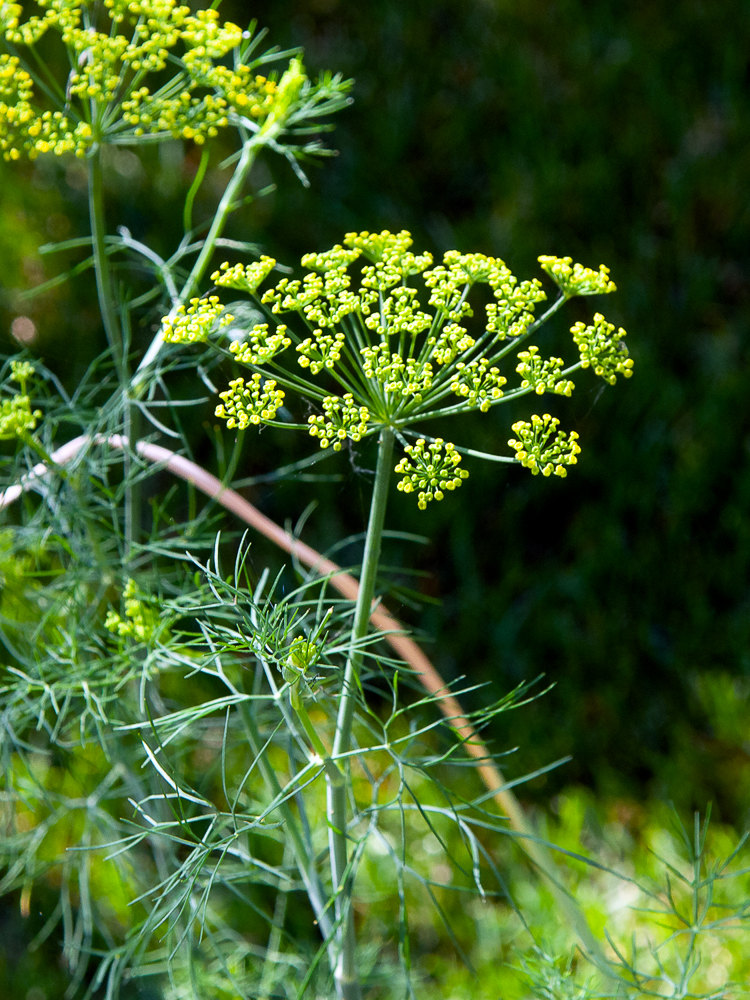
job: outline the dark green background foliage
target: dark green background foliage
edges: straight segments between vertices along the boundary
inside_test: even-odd
[[[425,533],[432,541],[422,549],[386,552],[386,561],[427,571],[406,584],[441,602],[410,610],[391,595],[390,605],[435,641],[429,647],[445,676],[490,681],[494,695],[543,671],[557,687],[535,704],[502,719],[497,746],[519,745],[515,773],[571,753],[572,762],[521,792],[545,802],[559,787],[584,781],[606,796],[669,796],[685,807],[714,801],[722,818],[741,823],[748,805],[747,694],[750,684],[750,409],[747,336],[750,313],[750,6],[740,2],[633,2],[401,0],[284,0],[255,4],[225,0],[222,15],[241,23],[255,16],[276,44],[304,44],[309,69],[332,69],[356,78],[354,105],[339,117],[331,143],[341,155],[311,171],[312,189],[304,191],[282,160],[260,164],[251,179],[256,191],[274,180],[278,190],[238,212],[227,235],[252,240],[290,265],[305,251],[329,247],[351,229],[409,228],[418,248],[475,250],[499,256],[521,277],[536,275],[538,253],[568,254],[588,265],[608,264],[620,289],[613,298],[571,304],[541,348],[572,357],[567,328],[596,309],[628,329],[637,375],[611,389],[582,372],[573,400],[543,400],[582,440],[581,462],[564,482],[467,460],[471,476],[459,492],[424,513],[393,490],[389,526]],[[70,383],[103,345],[90,274],[25,303],[16,292],[64,270],[62,259],[34,256],[37,243],[85,233],[85,193],[78,163],[42,162],[2,168],[2,253],[6,331],[14,314],[32,315],[40,331],[33,348]],[[109,165],[109,230],[123,224],[156,249],[171,250],[181,234],[180,200],[197,166],[197,150],[174,144],[140,158],[121,152]],[[316,471],[341,473],[338,483],[288,483],[248,490],[248,497],[278,520],[298,518],[309,499],[321,500],[305,529],[305,539],[322,547],[362,527],[369,480],[342,456]],[[313,441],[268,430],[249,434],[241,476],[261,473],[314,450]],[[518,411],[503,407],[444,429],[456,443],[504,453],[511,421],[532,411],[528,403]],[[216,149],[197,215],[209,213],[227,175],[215,169],[227,149]],[[210,435],[213,403],[195,417],[196,456],[213,463]],[[148,315],[136,346],[146,347],[159,316]],[[369,449],[359,449],[358,465],[373,466]],[[122,271],[123,283],[139,286],[135,272]]]

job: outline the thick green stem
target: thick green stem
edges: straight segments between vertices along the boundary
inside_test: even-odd
[[[245,142],[241,155],[234,172],[223,194],[205,242],[180,295],[181,302],[185,302],[193,295],[209,264],[215,248],[215,241],[220,238],[227,220],[236,203],[242,187],[254,163],[260,147],[256,136]]]
[[[362,659],[360,643],[367,633],[378,570],[389,483],[393,462],[394,431],[387,426],[380,433],[378,456],[360,583],[352,631],[352,647],[347,662],[343,680],[333,748],[333,759],[349,750],[353,717]],[[338,953],[335,974],[337,992],[341,1000],[358,1000],[361,996],[356,957],[356,937],[346,878],[348,860],[347,839],[347,788],[345,775],[340,771],[336,774],[327,773],[327,812],[333,888],[336,894],[335,907],[338,926]]]
[[[104,211],[103,186],[100,153],[100,146],[88,159],[88,187],[90,223],[98,298],[102,319],[109,346],[122,384],[124,379],[122,338],[113,296],[111,270],[106,252],[105,237],[106,231]]]
[[[346,665],[333,748],[333,756],[346,752],[349,746],[356,691],[363,653],[355,645],[366,636],[370,617],[379,563],[382,536],[392,464],[394,433],[391,427],[384,427],[380,434],[378,456],[358,595],[352,632],[352,649]]]

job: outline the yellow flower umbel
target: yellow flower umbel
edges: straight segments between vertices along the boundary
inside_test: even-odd
[[[219,287],[231,288],[249,294],[254,294],[260,285],[276,266],[276,260],[264,255],[258,261],[246,266],[238,264],[231,267],[227,262],[223,263],[220,268],[211,275],[211,280]]]
[[[495,367],[490,367],[487,358],[480,358],[467,363],[459,361],[455,366],[455,372],[451,380],[450,387],[453,393],[461,397],[469,407],[478,407],[482,413],[487,412],[492,404],[500,400],[503,395],[502,386],[508,382],[506,378],[499,373],[499,369]]]
[[[468,478],[468,471],[458,468],[461,458],[452,443],[447,443],[443,453],[443,440],[438,438],[426,447],[425,439],[420,439],[413,445],[406,445],[405,450],[407,457],[402,458],[395,468],[395,472],[404,475],[397,485],[398,490],[408,493],[418,490],[418,507],[424,510],[430,500],[443,500],[445,490],[453,491],[461,485],[462,480]]]
[[[576,323],[571,329],[574,341],[579,347],[582,368],[592,367],[596,375],[601,377],[611,385],[616,384],[616,374],[622,374],[626,379],[632,376],[633,362],[629,355],[624,341],[627,334],[623,328],[619,328],[616,335],[614,325],[607,322],[600,313],[594,315],[594,324],[588,326],[581,322]]]
[[[242,377],[231,382],[228,390],[220,394],[220,398],[225,401],[215,409],[215,416],[226,419],[228,428],[244,429],[251,424],[256,425],[274,420],[277,410],[283,405],[284,391],[277,388],[274,379],[263,382],[260,374],[254,374],[246,385]]]
[[[154,610],[143,603],[137,596],[136,583],[132,579],[127,581],[123,593],[125,614],[124,618],[112,610],[108,611],[105,621],[104,626],[109,632],[122,638],[128,637],[145,642],[152,638],[158,626],[158,617]]]
[[[544,362],[538,355],[538,347],[532,346],[518,354],[519,362],[515,371],[522,376],[521,388],[532,388],[537,395],[542,395],[546,391],[567,396],[571,396],[574,385],[572,381],[558,378],[565,362],[561,359],[552,357]]]
[[[542,255],[538,259],[543,269],[555,282],[567,298],[579,295],[607,294],[616,291],[616,285],[609,277],[609,269],[604,265],[600,265],[597,271],[572,261],[570,257],[559,258],[554,256]]]
[[[249,331],[246,342],[233,342],[230,348],[231,352],[236,355],[237,360],[243,363],[256,365],[266,363],[291,344],[290,338],[286,336],[286,327],[282,325],[278,326],[275,333],[269,334],[268,324],[258,324]]]
[[[186,344],[206,341],[210,332],[214,329],[221,329],[233,322],[234,318],[231,314],[225,313],[218,296],[211,296],[206,299],[192,298],[187,309],[183,304],[177,308],[173,316],[165,317],[163,321],[163,337],[165,342]]]
[[[396,464],[402,493],[416,493],[420,508],[459,486],[468,473],[460,467],[461,452],[482,458],[481,453],[428,437],[421,428],[426,421],[490,408],[529,394],[570,396],[575,386],[569,375],[588,366],[610,383],[633,372],[622,329],[617,331],[597,312],[592,325],[577,323],[571,330],[581,358],[566,367],[562,357],[542,358],[538,346],[524,343],[572,296],[611,292],[615,289],[605,267],[594,270],[562,257],[539,258],[563,292],[540,318],[535,307],[547,297],[538,279],[518,280],[501,259],[449,250],[438,265],[429,253],[414,254],[408,232],[348,233],[340,246],[302,257],[303,266],[311,269],[298,278],[282,278],[263,292],[260,285],[270,277],[276,262],[268,257],[248,266],[224,264],[212,275],[217,285],[247,292],[269,321],[251,326],[243,340],[233,343],[226,355],[252,370],[251,381],[233,380],[216,412],[232,427],[273,422],[286,390],[301,396],[313,410],[306,423],[278,422],[280,428],[308,431],[323,446],[339,451],[345,443],[388,431],[403,445],[405,456]],[[547,414],[513,424],[513,457],[484,456],[498,461],[518,462],[536,474],[564,476],[580,451],[576,433],[560,432],[558,418]],[[482,316],[475,319],[470,297],[476,284],[486,284],[492,296]],[[510,369],[521,378],[512,386],[502,363],[515,350],[517,359]],[[208,299],[206,329],[221,311],[217,299]],[[188,323],[188,314],[169,323]],[[192,339],[205,339],[202,326]],[[418,439],[408,446],[405,435]]]
[[[543,418],[533,414],[530,422],[518,421],[512,425],[513,431],[519,435],[519,439],[510,439],[508,445],[515,450],[517,459],[536,476],[540,471],[545,477],[554,474],[563,478],[567,475],[566,466],[577,464],[577,456],[581,450],[577,443],[578,435],[574,430],[568,434],[557,430],[560,420],[544,413]]]
[[[30,398],[26,390],[27,380],[34,374],[34,366],[27,362],[11,361],[11,379],[19,383],[21,387],[21,392],[0,401],[0,440],[11,440],[15,438],[27,438],[28,434],[36,428],[36,422],[42,417],[42,413],[39,409],[32,412]]]
[[[16,54],[0,54],[0,150],[6,159],[73,152],[82,157],[94,143],[131,143],[175,137],[202,144],[228,126],[279,132],[304,96],[315,94],[299,58],[293,58],[280,78],[257,73],[253,67],[254,44],[249,32],[230,22],[221,23],[216,9],[195,11],[172,0],[104,0],[103,4],[85,0],[37,0],[45,15],[35,15],[22,22],[21,4],[0,3],[0,37],[12,46],[33,49],[44,35],[56,31],[67,52],[71,67],[66,81],[56,87],[42,86],[52,104],[47,108],[33,102],[34,81]],[[167,70],[172,72],[171,78],[156,77]]]
[[[365,406],[357,407],[351,393],[346,393],[343,398],[332,396],[326,397],[322,404],[325,415],[313,415],[308,418],[310,435],[319,439],[321,448],[328,448],[332,443],[334,451],[340,451],[343,443],[347,438],[357,442],[366,434],[370,414]]]

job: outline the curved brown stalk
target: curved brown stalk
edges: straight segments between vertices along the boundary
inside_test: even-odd
[[[467,751],[476,761],[476,768],[483,782],[507,817],[528,857],[545,876],[558,903],[575,929],[590,958],[605,974],[610,972],[610,967],[581,910],[560,882],[560,873],[551,855],[526,817],[520,804],[489,755],[487,748],[434,666],[417,644],[403,633],[403,625],[380,605],[374,603],[370,619],[373,625],[384,633],[383,638],[410,667],[426,691],[435,697],[442,714],[464,743]],[[134,449],[138,455],[190,483],[264,535],[303,564],[329,579],[332,586],[347,599],[357,601],[359,582],[338,565],[295,537],[262,513],[237,492],[223,485],[219,479],[189,459],[159,445],[138,440]],[[50,456],[56,466],[67,464],[86,444],[105,442],[120,450],[128,449],[128,439],[121,435],[93,439],[84,435],[67,443]],[[21,481],[0,493],[0,509],[12,503],[40,477],[50,471],[46,463],[38,463]]]

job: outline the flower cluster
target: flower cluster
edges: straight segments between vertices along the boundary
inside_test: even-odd
[[[35,429],[37,420],[43,416],[40,410],[32,411],[29,396],[22,394],[18,394],[8,399],[0,401],[0,440],[8,440],[21,437],[26,433]]]
[[[443,499],[445,490],[453,491],[461,485],[462,480],[468,478],[468,471],[458,468],[461,458],[452,443],[446,443],[443,451],[444,442],[440,437],[427,446],[425,440],[420,438],[415,444],[405,446],[406,457],[402,458],[395,467],[395,472],[404,476],[396,485],[401,492],[410,493],[418,490],[418,505],[420,509],[425,510],[428,502],[434,499],[439,501]]]
[[[617,374],[621,374],[626,378],[632,377],[633,361],[629,356],[624,340],[627,335],[623,328],[619,328],[615,337],[615,326],[607,322],[600,313],[594,315],[594,323],[588,326],[581,322],[576,323],[571,329],[574,341],[579,349],[581,360],[581,367],[586,368],[592,366],[596,375],[601,377],[610,384],[615,385]]]
[[[309,434],[319,439],[320,447],[327,448],[332,442],[334,451],[341,451],[342,443],[348,438],[356,442],[366,434],[370,417],[369,410],[364,406],[356,406],[352,393],[346,393],[343,397],[329,396],[322,401],[324,415],[312,415],[308,418]]]
[[[382,336],[387,335],[391,336],[405,334],[415,337],[431,327],[432,317],[419,309],[416,300],[417,290],[399,284],[385,300],[382,312],[373,312],[365,321],[366,328]],[[364,278],[363,284],[368,279]]]
[[[204,298],[192,298],[188,307],[181,305],[171,314],[161,321],[164,342],[188,344],[206,341],[210,332],[215,326],[218,318],[218,330],[234,321],[234,316],[225,312],[217,295]]]
[[[18,437],[22,437],[36,428],[36,421],[42,417],[42,413],[39,409],[32,411],[30,398],[26,390],[27,380],[34,374],[34,366],[28,362],[21,362],[14,360],[11,363],[11,379],[19,383],[21,387],[21,392],[0,402],[0,440],[11,440]]]
[[[609,277],[609,268],[602,264],[597,271],[574,262],[570,257],[559,258],[555,256],[543,255],[537,257],[543,269],[555,282],[567,298],[579,295],[607,294],[616,291],[616,285]]]
[[[308,273],[304,278],[303,282],[286,278],[281,279],[275,287],[266,291],[263,295],[261,300],[263,304],[270,305],[274,314],[292,311],[304,313],[306,319],[310,320],[310,311],[314,303],[319,299],[323,292],[324,282],[320,275],[313,273]]]
[[[297,710],[301,707],[303,695],[309,692],[308,680],[310,680],[309,671],[319,659],[320,649],[316,643],[302,636],[298,636],[293,640],[286,660],[281,667],[283,679],[289,686],[289,691],[292,707]]]
[[[317,374],[324,369],[332,369],[340,357],[346,338],[344,334],[340,332],[333,334],[324,334],[321,329],[315,329],[313,338],[307,338],[295,348],[302,355],[298,360],[299,365],[304,368],[309,368],[312,374]]]
[[[286,334],[287,327],[283,325],[278,326],[275,333],[269,334],[268,324],[257,324],[249,332],[245,341],[234,341],[230,347],[230,352],[234,354],[239,362],[250,365],[261,365],[269,361],[276,355],[291,345],[291,340]],[[223,319],[221,325],[224,325]]]
[[[534,322],[534,309],[536,304],[546,299],[546,295],[541,287],[541,282],[537,279],[526,280],[519,283],[513,275],[509,276],[493,289],[493,293],[498,302],[486,305],[487,323],[487,330],[495,334],[496,339],[501,341],[510,338],[522,337]]]
[[[256,425],[274,420],[277,410],[283,405],[284,391],[276,388],[276,382],[270,379],[263,381],[261,375],[257,373],[252,375],[248,383],[241,377],[229,382],[229,389],[219,394],[224,402],[216,407],[215,416],[226,419],[228,428],[245,429],[249,424]]]
[[[235,289],[250,294],[254,294],[260,285],[276,266],[276,260],[264,255],[258,261],[246,266],[239,264],[232,266],[225,262],[210,277],[216,286]]]
[[[295,684],[304,679],[310,670],[320,658],[320,649],[316,643],[302,636],[296,636],[291,644],[288,656],[282,668],[282,674],[285,681],[290,684]]]
[[[367,378],[374,379],[381,383],[385,391],[403,397],[411,396],[419,401],[432,384],[434,372],[430,363],[411,358],[404,359],[397,353],[391,353],[387,345],[382,343],[374,346],[361,348],[363,372]]]
[[[535,475],[541,472],[545,477],[554,474],[563,478],[567,475],[566,466],[577,464],[577,456],[581,450],[577,442],[578,435],[574,430],[568,434],[557,430],[559,420],[545,413],[542,418],[533,414],[531,422],[519,421],[511,425],[518,438],[509,440],[508,445],[515,450],[517,460]]]
[[[548,392],[570,396],[574,387],[568,373],[588,366],[611,383],[617,374],[629,375],[633,366],[622,341],[624,331],[617,332],[597,314],[592,325],[576,324],[572,331],[581,359],[567,368],[560,357],[542,358],[536,345],[518,351],[515,369],[522,379],[519,387],[505,393],[501,362],[516,347],[520,347],[559,306],[560,300],[537,320],[534,308],[546,298],[539,279],[518,280],[502,260],[482,254],[445,253],[442,262],[434,265],[430,254],[414,254],[408,232],[348,233],[340,246],[301,258],[308,272],[295,279],[283,278],[263,292],[258,289],[275,264],[269,257],[247,267],[225,264],[213,275],[217,285],[245,290],[270,311],[270,322],[254,327],[245,343],[231,347],[238,362],[257,367],[269,362],[278,376],[277,354],[295,341],[298,362],[306,375],[289,371],[281,382],[323,409],[307,419],[309,434],[338,451],[346,439],[357,441],[388,427],[400,433],[422,421],[478,409],[483,413],[507,399]],[[420,507],[458,485],[465,476],[457,449],[440,441],[427,445],[421,435],[399,464],[401,491],[417,493]],[[564,475],[578,453],[577,435],[559,432],[557,419],[546,415],[513,425],[516,436],[510,443],[517,461],[535,473]],[[562,286],[565,296],[613,290],[606,267],[594,272],[565,258],[544,257],[541,264]],[[482,282],[490,287],[493,300],[486,306],[487,322],[472,328],[471,289]],[[280,313],[296,313],[310,331],[300,337],[274,319]],[[252,421],[235,408],[221,407],[216,412],[240,427]],[[268,403],[257,395],[261,383],[255,374],[255,423],[267,418]],[[307,380],[307,375],[325,378],[325,388]],[[420,284],[427,290],[428,306],[422,306]],[[350,269],[362,257],[358,280]]]
[[[466,328],[454,322],[449,322],[442,329],[438,337],[432,336],[428,342],[433,346],[431,356],[439,365],[449,365],[455,360],[457,356],[464,353],[474,346],[475,339],[468,335]]]
[[[503,395],[502,387],[508,380],[500,374],[498,367],[489,367],[489,361],[485,358],[480,358],[466,363],[458,362],[450,384],[451,390],[463,399],[468,407],[479,408],[481,412],[487,412],[494,401],[498,402]]]
[[[346,250],[338,244],[329,250],[318,253],[309,253],[302,256],[301,261],[302,266],[324,273],[330,270],[343,271],[361,255],[361,249]]]
[[[44,111],[32,104],[32,79],[15,56],[0,56],[0,149],[6,159],[17,159],[24,152],[32,158],[41,153],[73,152],[82,157],[94,142],[118,142],[169,137],[191,139],[200,145],[226,127],[250,119],[263,128],[284,119],[308,83],[300,60],[294,57],[279,81],[254,73],[244,60],[246,32],[231,22],[221,24],[215,9],[192,11],[174,0],[104,0],[112,27],[98,31],[88,13],[92,0],[38,0],[45,16],[34,15],[21,24],[22,5],[4,2],[0,8],[0,35],[14,45],[34,46],[50,28],[58,31],[69,56],[71,68],[58,109]],[[143,82],[148,73],[162,73],[168,66],[177,67],[170,81],[153,89]],[[231,68],[222,62],[231,56]]]
[[[31,105],[33,85],[30,75],[22,69],[18,57],[0,54],[0,150],[5,160],[17,160],[24,152],[32,159],[41,153],[51,152],[60,155],[70,152],[82,153],[90,143],[92,134],[90,125],[85,122],[72,123],[61,111],[39,111]]]
[[[26,384],[29,378],[33,377],[35,370],[33,364],[26,361],[11,360],[10,364],[11,368],[11,379],[21,385],[22,391],[26,391]]]
[[[562,359],[553,357],[543,361],[538,354],[538,347],[532,345],[526,350],[518,353],[519,363],[516,368],[516,372],[522,376],[521,389],[531,388],[538,395],[543,395],[546,390],[570,397],[575,384],[569,380],[559,378],[564,363]]]
[[[385,230],[378,234],[372,234],[367,231],[358,233],[352,232],[345,234],[344,244],[354,250],[358,250],[369,260],[377,264],[387,260],[401,261],[405,258],[416,263],[417,259],[414,255],[409,253],[409,248],[413,242],[411,236],[407,231],[403,230],[398,234],[393,234]],[[425,254],[419,260],[433,261],[431,255]]]
[[[367,314],[373,295],[358,296],[349,291],[351,280],[346,271],[346,262],[337,266],[332,263],[324,271],[323,277],[317,273],[308,273],[301,282],[297,280],[282,279],[275,288],[267,291],[262,298],[263,304],[271,305],[273,313],[292,311],[301,312],[309,324],[315,324],[323,328],[333,327],[349,314],[359,311]]]
[[[149,608],[138,599],[135,582],[131,579],[127,583],[123,591],[125,610],[125,618],[112,610],[108,611],[104,624],[105,629],[120,637],[131,637],[141,641],[148,641],[153,635],[158,624],[158,620],[153,610]]]

